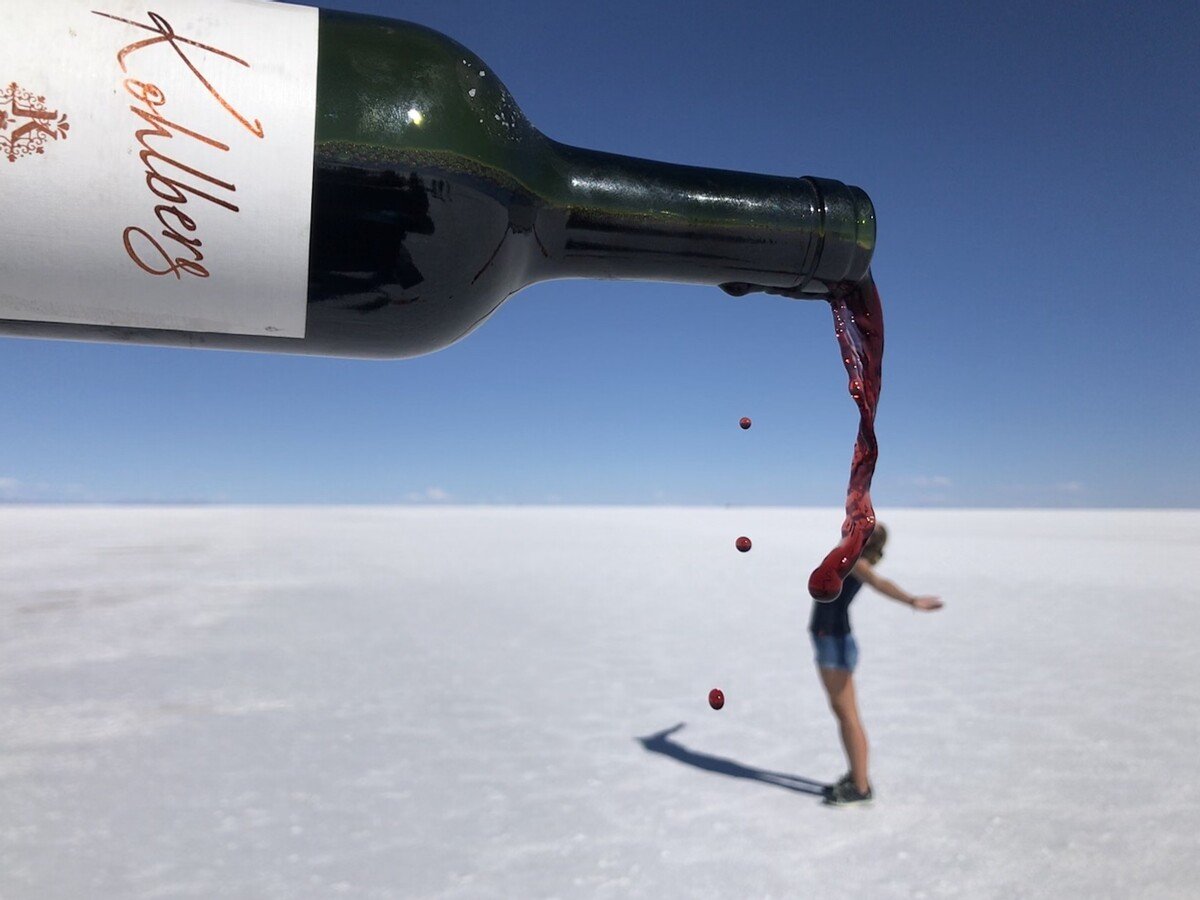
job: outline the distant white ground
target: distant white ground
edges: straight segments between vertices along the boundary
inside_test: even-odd
[[[578,897],[711,898],[1193,898],[1200,895],[1200,512],[884,511],[893,536],[881,571],[911,590],[942,594],[946,609],[922,615],[864,590],[852,610],[862,653],[858,677],[878,799],[871,809],[824,809],[814,791],[845,770],[832,720],[818,688],[806,634],[806,576],[837,535],[837,510],[605,508],[6,508],[0,508],[0,898]],[[705,703],[714,685],[728,698],[720,713]],[[755,541],[748,555],[732,547],[740,533]]]

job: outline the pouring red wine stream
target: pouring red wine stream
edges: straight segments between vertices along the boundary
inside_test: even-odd
[[[811,596],[818,601],[830,602],[840,595],[843,581],[853,567],[875,527],[875,517],[870,490],[878,453],[875,431],[875,419],[881,384],[884,326],[880,297],[870,272],[859,283],[836,285],[828,299],[832,309],[836,335],[849,379],[849,391],[860,412],[860,421],[850,473],[841,541],[826,556],[810,576],[808,588]]]

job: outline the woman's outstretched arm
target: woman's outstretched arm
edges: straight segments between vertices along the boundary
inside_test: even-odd
[[[942,600],[935,596],[920,596],[912,595],[906,592],[893,582],[877,574],[872,565],[865,560],[859,559],[855,564],[852,570],[852,574],[864,583],[890,598],[922,610],[936,610],[943,606]]]

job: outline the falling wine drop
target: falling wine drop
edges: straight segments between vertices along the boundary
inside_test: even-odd
[[[735,544],[737,550],[743,553],[748,552],[752,546],[751,540],[745,536],[737,537]]]
[[[718,688],[714,688],[709,692],[708,699],[709,705],[715,710],[720,710],[724,704],[724,693]]]

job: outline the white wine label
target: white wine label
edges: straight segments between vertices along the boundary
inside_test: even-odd
[[[251,0],[0,0],[0,318],[220,333],[303,337],[305,328],[315,120],[318,13],[314,8]]]

